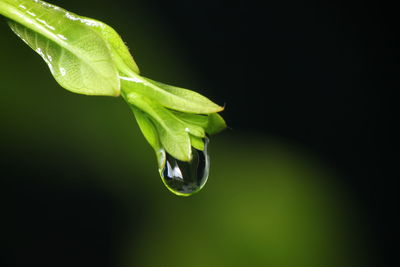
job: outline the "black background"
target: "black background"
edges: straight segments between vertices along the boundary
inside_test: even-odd
[[[225,117],[233,131],[259,131],[299,142],[311,148],[346,174],[341,182],[348,186],[366,216],[363,227],[369,232],[378,259],[373,266],[390,266],[395,256],[390,241],[394,241],[394,228],[392,224],[396,195],[394,191],[398,156],[391,133],[397,122],[394,90],[398,88],[399,60],[398,15],[394,5],[385,2],[347,1],[238,1],[205,0],[201,1],[172,0],[168,1],[149,0],[142,4],[147,8],[154,10],[181,39],[184,54],[195,63],[196,71],[205,76],[204,85],[211,88],[213,93],[210,97],[218,103],[226,103]],[[3,194],[5,202],[10,195],[17,193],[26,197],[9,206],[2,214],[13,219],[6,224],[15,238],[16,230],[26,226],[22,223],[27,218],[39,218],[30,224],[31,229],[21,229],[18,241],[34,240],[36,234],[42,237],[54,238],[53,242],[64,240],[63,246],[74,249],[72,255],[58,255],[48,247],[41,248],[38,244],[26,245],[24,252],[32,263],[32,257],[41,257],[39,252],[45,249],[49,266],[112,266],[112,254],[107,244],[100,247],[93,246],[100,238],[97,231],[85,232],[94,225],[110,238],[115,233],[107,232],[121,215],[111,200],[76,192],[76,203],[64,203],[62,195],[65,189],[46,189],[44,185],[20,184],[21,179],[16,179],[15,189]],[[46,207],[70,211],[86,218],[89,225],[77,225],[68,233],[60,231],[57,238],[58,228],[43,228],[41,218],[48,212],[29,214],[31,194],[36,196],[34,206],[42,199],[53,198],[55,203]],[[60,172],[58,168],[40,174],[36,167],[25,164],[30,160],[22,155],[13,155],[7,150],[2,157],[3,172],[14,177],[23,177],[26,172],[50,176],[54,172]],[[5,261],[19,251],[6,251]],[[109,211],[96,210],[100,207],[109,206]],[[20,162],[24,162],[24,170],[19,170]],[[75,243],[78,233],[81,243]],[[56,262],[59,257],[64,259],[63,263]],[[22,258],[20,265],[27,265]],[[213,80],[211,86],[206,79]],[[91,205],[90,199],[96,199]]]
[[[342,182],[349,186],[367,215],[367,219],[361,227],[367,227],[380,256],[376,266],[390,266],[396,254],[392,251],[395,233],[393,218],[396,195],[394,191],[398,158],[392,134],[397,121],[394,91],[399,85],[399,61],[398,19],[394,5],[386,1],[265,1],[206,1],[196,2],[180,1],[154,3],[170,21],[174,28],[185,41],[187,52],[197,64],[200,72],[218,82],[215,99],[227,102],[225,116],[234,130],[261,131],[298,141],[311,147],[348,174]]]
[[[399,57],[398,18],[394,4],[386,1],[212,1],[190,2],[182,1],[152,2],[168,20],[186,44],[187,53],[205,76],[217,81],[214,99],[227,102],[225,116],[233,130],[261,131],[301,142],[319,152],[321,157],[326,158],[347,174],[342,182],[350,188],[367,216],[367,220],[359,227],[365,227],[376,245],[376,251],[380,256],[376,266],[390,266],[395,256],[392,245],[395,239],[395,225],[393,218],[396,195],[394,191],[398,158],[393,137],[397,121],[394,91],[399,86]]]

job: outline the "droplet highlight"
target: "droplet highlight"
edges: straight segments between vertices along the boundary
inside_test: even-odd
[[[184,162],[176,159],[167,153],[166,152],[165,164],[160,172],[162,180],[168,189],[176,195],[185,196],[189,196],[201,190],[207,181],[209,173],[210,163],[208,152],[208,139],[205,139],[205,146],[203,151],[192,148],[192,153],[193,157],[191,162]]]

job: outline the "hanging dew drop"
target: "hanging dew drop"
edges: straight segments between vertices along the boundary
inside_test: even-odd
[[[176,159],[167,153],[166,154],[165,163],[164,167],[160,171],[162,180],[168,189],[176,195],[185,196],[189,196],[199,191],[204,186],[207,181],[209,173],[210,163],[208,152],[208,140],[206,137],[205,142],[204,151],[198,150],[192,147],[192,153],[193,157],[191,162],[184,162]]]

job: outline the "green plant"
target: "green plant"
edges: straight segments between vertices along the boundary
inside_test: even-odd
[[[13,31],[17,35],[43,58],[57,82],[64,88],[75,93],[90,95],[122,96],[131,108],[142,132],[147,140],[156,152],[160,172],[164,182],[171,191],[179,195],[189,195],[199,190],[204,184],[208,176],[208,156],[206,152],[207,136],[217,133],[226,127],[223,118],[217,113],[224,109],[198,93],[185,89],[160,83],[144,77],[139,74],[139,69],[125,44],[116,31],[109,26],[97,20],[80,16],[48,3],[38,0],[0,0],[0,14],[6,17],[9,25]],[[203,172],[199,172],[197,168],[206,168]]]

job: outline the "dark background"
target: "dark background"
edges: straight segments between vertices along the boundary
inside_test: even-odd
[[[396,8],[387,3],[356,1],[267,1],[262,4],[255,1],[183,1],[132,1],[118,0],[111,3],[104,1],[57,1],[51,2],[77,13],[104,21],[115,28],[127,42],[144,75],[163,82],[197,89],[218,103],[227,105],[223,114],[230,128],[214,141],[222,144],[214,148],[225,168],[220,173],[239,173],[248,166],[258,166],[260,174],[265,171],[264,161],[258,159],[266,154],[270,160],[280,155],[279,144],[283,144],[289,152],[295,151],[296,158],[311,158],[328,170],[330,179],[322,179],[324,187],[339,187],[330,192],[342,215],[329,226],[348,236],[332,247],[354,242],[354,248],[337,256],[339,262],[305,264],[311,266],[390,266],[395,255],[391,245],[395,228],[392,219],[396,197],[394,188],[397,165],[391,134],[396,121],[393,89],[398,88],[398,56],[399,46]],[[149,235],[144,229],[163,226],[151,220],[163,218],[174,226],[178,216],[169,217],[159,210],[174,209],[183,201],[182,212],[194,209],[190,200],[169,196],[155,177],[153,156],[136,129],[136,142],[131,133],[136,126],[121,101],[76,96],[63,91],[53,81],[40,59],[14,37],[3,22],[0,29],[3,46],[1,54],[3,75],[7,78],[1,89],[4,94],[2,101],[1,167],[3,175],[1,188],[4,246],[2,259],[6,266],[30,266],[36,264],[45,266],[152,266],[153,262],[139,259],[156,257],[164,249],[177,243],[159,245],[169,238],[158,240],[159,232]],[[280,256],[291,258],[293,250],[283,248],[276,261],[253,257],[262,245],[248,240],[255,248],[232,250],[243,255],[243,263],[226,260],[229,251],[203,261],[211,266],[244,266],[246,256],[252,258],[254,266],[296,266],[280,262]],[[238,175],[237,190],[232,192],[224,184],[230,183],[228,175],[219,182],[224,194],[246,199],[246,193],[236,194],[252,183],[252,174],[242,178]],[[194,207],[208,202],[203,214],[229,221],[218,209],[209,215],[206,210],[211,209],[221,192],[212,195],[194,196]],[[212,247],[210,242],[182,237],[182,243],[197,250],[196,243]],[[173,236],[181,236],[178,229],[166,227],[165,232],[173,231]],[[133,154],[143,147],[146,151],[144,158]],[[253,201],[261,207],[268,200],[261,198]],[[107,167],[111,157],[118,166]],[[138,182],[143,176],[155,182]],[[76,103],[78,111],[66,113]],[[177,260],[187,251],[177,250]],[[121,116],[121,122],[111,122],[115,116]],[[231,161],[228,155],[231,151],[237,157]],[[140,256],[142,246],[149,248]],[[113,140],[122,140],[120,145],[113,144]],[[264,219],[248,217],[256,222]],[[112,110],[99,113],[96,109]],[[249,196],[253,194],[250,185]]]
[[[394,113],[398,106],[393,103],[394,91],[399,85],[399,57],[398,21],[394,5],[387,1],[269,1],[263,3],[256,1],[203,1],[196,4],[185,1],[173,1],[173,3],[156,4],[164,14],[185,44],[185,50],[202,74],[215,81],[215,99],[227,104],[226,118],[234,130],[255,131],[271,134],[305,145],[345,173],[340,182],[344,183],[356,197],[367,217],[362,223],[376,244],[377,253],[383,253],[376,266],[390,266],[391,246],[395,229],[390,226],[393,213],[395,177],[398,163],[394,160],[396,153],[391,135],[397,117]]]

